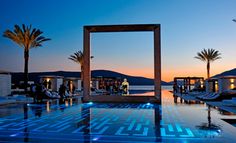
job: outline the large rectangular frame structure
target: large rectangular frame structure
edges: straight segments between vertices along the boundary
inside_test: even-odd
[[[83,75],[83,86],[84,84],[83,91],[83,101],[88,102],[88,101],[103,102],[152,102],[161,103],[161,45],[160,24],[135,24],[133,25],[102,25],[84,26],[83,52],[84,56]],[[139,96],[105,96],[107,95],[91,96],[90,93],[90,82],[91,78],[90,63],[90,49],[91,51],[90,44],[90,33],[105,32],[141,32],[144,31],[150,31],[154,33],[154,86],[155,86],[154,90],[155,96],[151,97],[152,96],[143,96],[137,97]]]

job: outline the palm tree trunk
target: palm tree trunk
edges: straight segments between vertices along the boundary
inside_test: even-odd
[[[207,61],[207,77],[209,80],[210,76],[210,63],[211,62]]]
[[[29,54],[29,50],[24,50],[24,61],[25,59],[24,63],[25,61],[24,66],[24,85],[25,93],[27,93],[28,78],[28,68]]]

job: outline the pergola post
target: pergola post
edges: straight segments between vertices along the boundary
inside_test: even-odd
[[[84,47],[83,52],[84,56],[83,59],[84,57],[83,64],[83,74],[82,72],[83,76],[83,99],[86,101],[88,101],[90,96],[90,82],[91,78],[90,65],[90,33],[88,29],[84,28]]]
[[[161,40],[160,33],[160,26],[154,29],[154,79],[155,95],[157,99],[161,102],[161,43],[160,38]]]

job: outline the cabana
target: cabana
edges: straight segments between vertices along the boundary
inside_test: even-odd
[[[4,71],[0,71],[0,96],[7,96],[11,94],[11,74],[8,72]]]
[[[68,87],[70,91],[71,92],[76,89],[81,90],[81,79],[76,77],[65,77],[64,80],[65,85],[68,86]]]
[[[207,79],[205,83],[206,87],[206,92],[218,92],[219,90],[218,79],[216,78],[209,78],[211,79]]]
[[[93,77],[92,80],[92,87],[96,88],[97,89],[103,89],[107,90],[108,86],[116,84],[120,87],[122,82],[122,79],[118,77],[110,77],[96,76],[98,77]]]
[[[215,101],[219,101],[223,100],[228,99],[231,99],[236,97],[236,76],[223,76],[221,77],[215,78],[211,78],[206,81],[206,91],[209,92],[204,95],[200,96],[196,97],[202,100]],[[229,103],[228,102],[227,100],[223,102]]]
[[[221,76],[223,77],[215,78],[211,78],[207,80],[206,81],[206,91],[209,92],[218,92],[219,94],[223,93],[223,92],[228,90],[232,90],[236,88],[236,76]]]
[[[63,82],[63,77],[61,76],[45,75],[44,76],[40,76],[40,83],[41,83],[48,89],[52,91],[59,91],[60,86]]]
[[[219,93],[221,93],[228,90],[232,90],[236,88],[236,76],[223,76],[218,79],[219,89]]]
[[[180,85],[181,86],[185,89],[182,89],[186,92],[190,91],[194,89],[197,89],[202,90],[204,87],[204,77],[175,77],[174,80],[174,91],[175,89],[174,93],[175,92],[179,91],[176,89],[178,89]]]

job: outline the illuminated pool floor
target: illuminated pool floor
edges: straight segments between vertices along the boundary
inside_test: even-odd
[[[236,119],[236,116],[232,114],[222,112],[221,114],[216,110],[208,107],[202,104],[174,104],[172,94],[166,91],[163,91],[163,102],[162,106],[154,104],[98,104],[94,103],[78,104],[66,104],[46,106],[36,106],[30,105],[26,106],[20,105],[12,105],[5,107],[0,107],[0,111],[5,113],[0,116],[0,141],[5,142],[87,142],[115,142],[172,142],[232,142],[236,141],[235,132],[236,134],[236,127],[224,121],[226,119]]]

